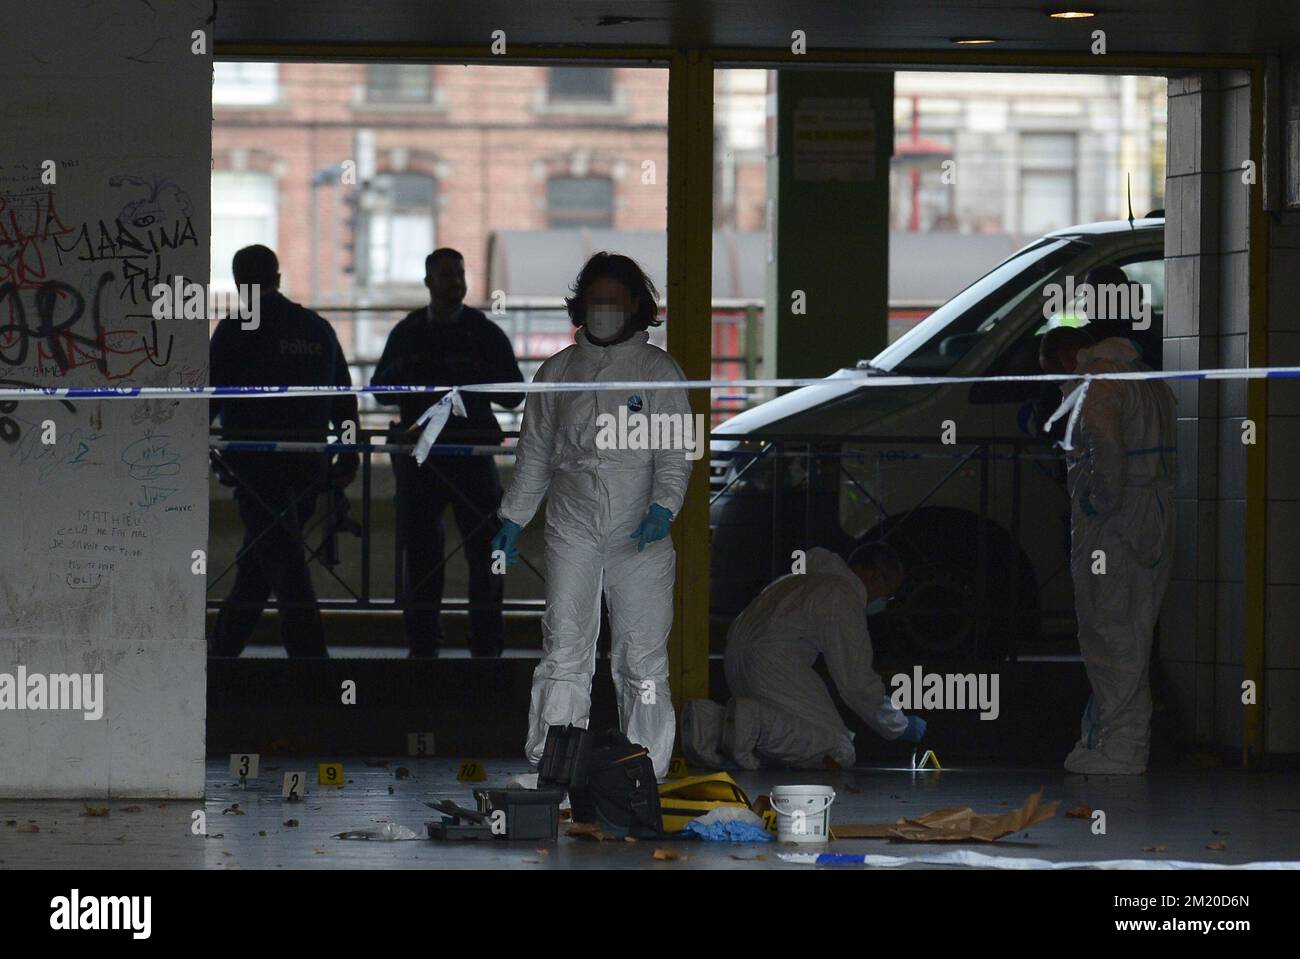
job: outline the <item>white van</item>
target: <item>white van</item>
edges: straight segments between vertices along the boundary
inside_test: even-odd
[[[715,624],[726,624],[770,579],[791,571],[795,551],[822,544],[845,553],[857,543],[884,537],[902,552],[907,568],[907,584],[871,625],[873,639],[884,654],[999,659],[1048,650],[1048,640],[1074,635],[1072,591],[1068,572],[1069,514],[1062,457],[1035,428],[1060,398],[1055,386],[1038,383],[869,388],[847,380],[866,371],[898,375],[961,376],[1038,373],[1038,337],[1054,324],[1086,322],[1076,300],[1050,310],[1049,284],[1078,289],[1094,267],[1116,265],[1147,293],[1150,327],[1130,332],[1152,367],[1161,365],[1164,292],[1163,213],[1139,220],[1095,223],[1056,231],[1020,250],[930,315],[871,360],[833,374],[823,384],[796,390],[726,420],[713,432],[711,485],[711,605]],[[956,443],[941,443],[946,426]]]

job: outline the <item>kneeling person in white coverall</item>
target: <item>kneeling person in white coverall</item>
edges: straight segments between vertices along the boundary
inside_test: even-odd
[[[525,756],[535,766],[541,759],[549,726],[588,723],[603,589],[610,617],[612,671],[622,731],[648,751],[659,779],[667,774],[677,725],[669,686],[668,636],[672,622],[675,557],[668,524],[681,508],[692,464],[683,448],[627,448],[634,444],[597,442],[603,425],[639,414],[648,423],[694,423],[684,389],[529,392],[521,425],[513,480],[498,512],[504,526],[492,543],[512,560],[518,535],[546,498],[546,609],[542,620],[543,658],[534,672]],[[657,292],[634,260],[617,254],[597,253],[583,267],[566,302],[576,332],[574,344],[542,363],[533,382],[682,381],[685,373],[667,352],[648,343],[647,327],[659,325]]]
[[[1175,479],[1176,425],[1173,394],[1166,383],[1155,380],[1096,380],[1089,382],[1068,457],[1068,483],[1071,500],[1071,565],[1080,647],[1092,693],[1081,723],[1081,737],[1064,763],[1074,773],[1139,774],[1147,769],[1152,705],[1148,672],[1153,632],[1170,575],[1174,549],[1175,521],[1172,497]],[[1059,327],[1042,336],[1039,364],[1046,373],[1128,372],[1146,369],[1136,346],[1127,338],[1111,337],[1096,343],[1086,329]],[[1066,397],[1082,386],[1077,380],[1062,385]]]
[[[808,550],[806,571],[779,577],[748,605],[728,630],[724,669],[732,698],[726,708],[707,700],[692,700],[683,711],[683,745],[689,762],[711,768],[731,764],[747,769],[771,766],[794,768],[852,767],[856,761],[854,735],[843,721],[827,687],[813,667],[821,655],[841,698],[881,737],[919,742],[925,733],[925,720],[905,714],[892,703],[873,665],[873,651],[867,627],[867,614],[879,611],[904,580],[898,553],[882,542],[858,546],[847,562],[834,552],[819,547]]]

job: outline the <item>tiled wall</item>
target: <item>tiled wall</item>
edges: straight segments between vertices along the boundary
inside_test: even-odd
[[[1176,695],[1175,706],[1184,735],[1200,744],[1239,748],[1243,737],[1240,686],[1244,669],[1246,448],[1240,440],[1246,409],[1245,382],[1177,382],[1178,415],[1177,556],[1160,626],[1160,661]],[[1166,197],[1169,227],[1166,236],[1165,368],[1173,369],[1246,366],[1249,315],[1248,227],[1249,189],[1242,181],[1241,163],[1249,157],[1250,75],[1243,71],[1198,72],[1170,80]]]
[[[1245,675],[1246,565],[1246,448],[1241,437],[1247,411],[1245,381],[1177,383],[1179,470],[1176,498],[1179,544],[1173,577],[1163,610],[1160,637],[1161,665],[1173,688],[1179,724],[1188,739],[1207,746],[1238,750],[1244,741],[1241,685]],[[1250,158],[1250,75],[1244,71],[1197,72],[1170,79],[1167,203],[1170,228],[1166,236],[1167,278],[1165,366],[1171,369],[1247,366],[1249,339],[1249,204],[1242,163]],[[1260,432],[1267,460],[1265,637],[1263,701],[1267,754],[1300,753],[1300,550],[1300,380],[1281,380],[1268,384],[1268,427]],[[1269,216],[1268,365],[1300,365],[1300,213]]]

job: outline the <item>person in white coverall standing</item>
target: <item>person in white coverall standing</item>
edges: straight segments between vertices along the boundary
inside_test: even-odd
[[[521,425],[513,479],[498,512],[504,526],[492,544],[513,560],[517,536],[546,498],[546,609],[542,620],[543,656],[533,675],[526,756],[534,766],[541,759],[549,726],[588,723],[603,589],[610,620],[612,672],[622,730],[630,740],[647,748],[658,777],[666,776],[675,737],[675,717],[669,685],[668,636],[672,622],[675,556],[668,525],[681,508],[692,464],[683,443],[703,443],[703,437],[670,431],[674,444],[632,439],[636,423],[670,423],[689,429],[695,424],[685,389],[529,392]],[[683,381],[683,370],[667,352],[648,343],[648,327],[660,325],[656,289],[633,259],[599,252],[584,265],[566,302],[576,332],[575,343],[542,363],[533,382]],[[609,425],[627,424],[626,437]]]
[[[1095,380],[1088,383],[1068,457],[1068,483],[1071,501],[1071,569],[1081,652],[1092,691],[1081,725],[1081,737],[1064,763],[1074,773],[1141,774],[1149,759],[1151,707],[1149,665],[1155,625],[1169,580],[1174,551],[1175,401],[1168,384],[1154,380]],[[1136,346],[1127,338],[1113,337],[1095,342],[1085,328],[1060,327],[1045,333],[1040,344],[1040,365],[1046,373],[1126,372],[1146,369]],[[1061,387],[1067,397],[1082,385],[1071,380]]]
[[[854,736],[842,719],[826,685],[813,666],[821,655],[841,697],[880,737],[920,742],[927,724],[919,717],[905,715],[891,700],[873,666],[873,651],[867,627],[867,614],[879,611],[903,582],[903,569],[897,553],[885,543],[871,543],[858,547],[847,560],[820,546],[807,551],[806,570],[779,577],[751,602],[729,628],[724,666],[732,699],[725,708],[710,700],[692,700],[683,711],[683,745],[689,762],[714,768],[731,763],[747,770],[770,766],[794,768],[852,767],[856,761]]]

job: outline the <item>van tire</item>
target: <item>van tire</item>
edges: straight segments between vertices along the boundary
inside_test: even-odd
[[[1038,594],[1036,578],[1028,557],[1001,526],[988,521],[987,613],[980,614],[977,570],[980,519],[975,513],[948,507],[928,507],[883,523],[862,538],[862,542],[884,539],[899,551],[905,567],[905,581],[886,611],[870,619],[869,627],[877,656],[913,660],[969,659],[1003,661],[1016,652],[1032,649],[1039,637]],[[1016,580],[1019,584],[1018,616],[1011,611]]]

